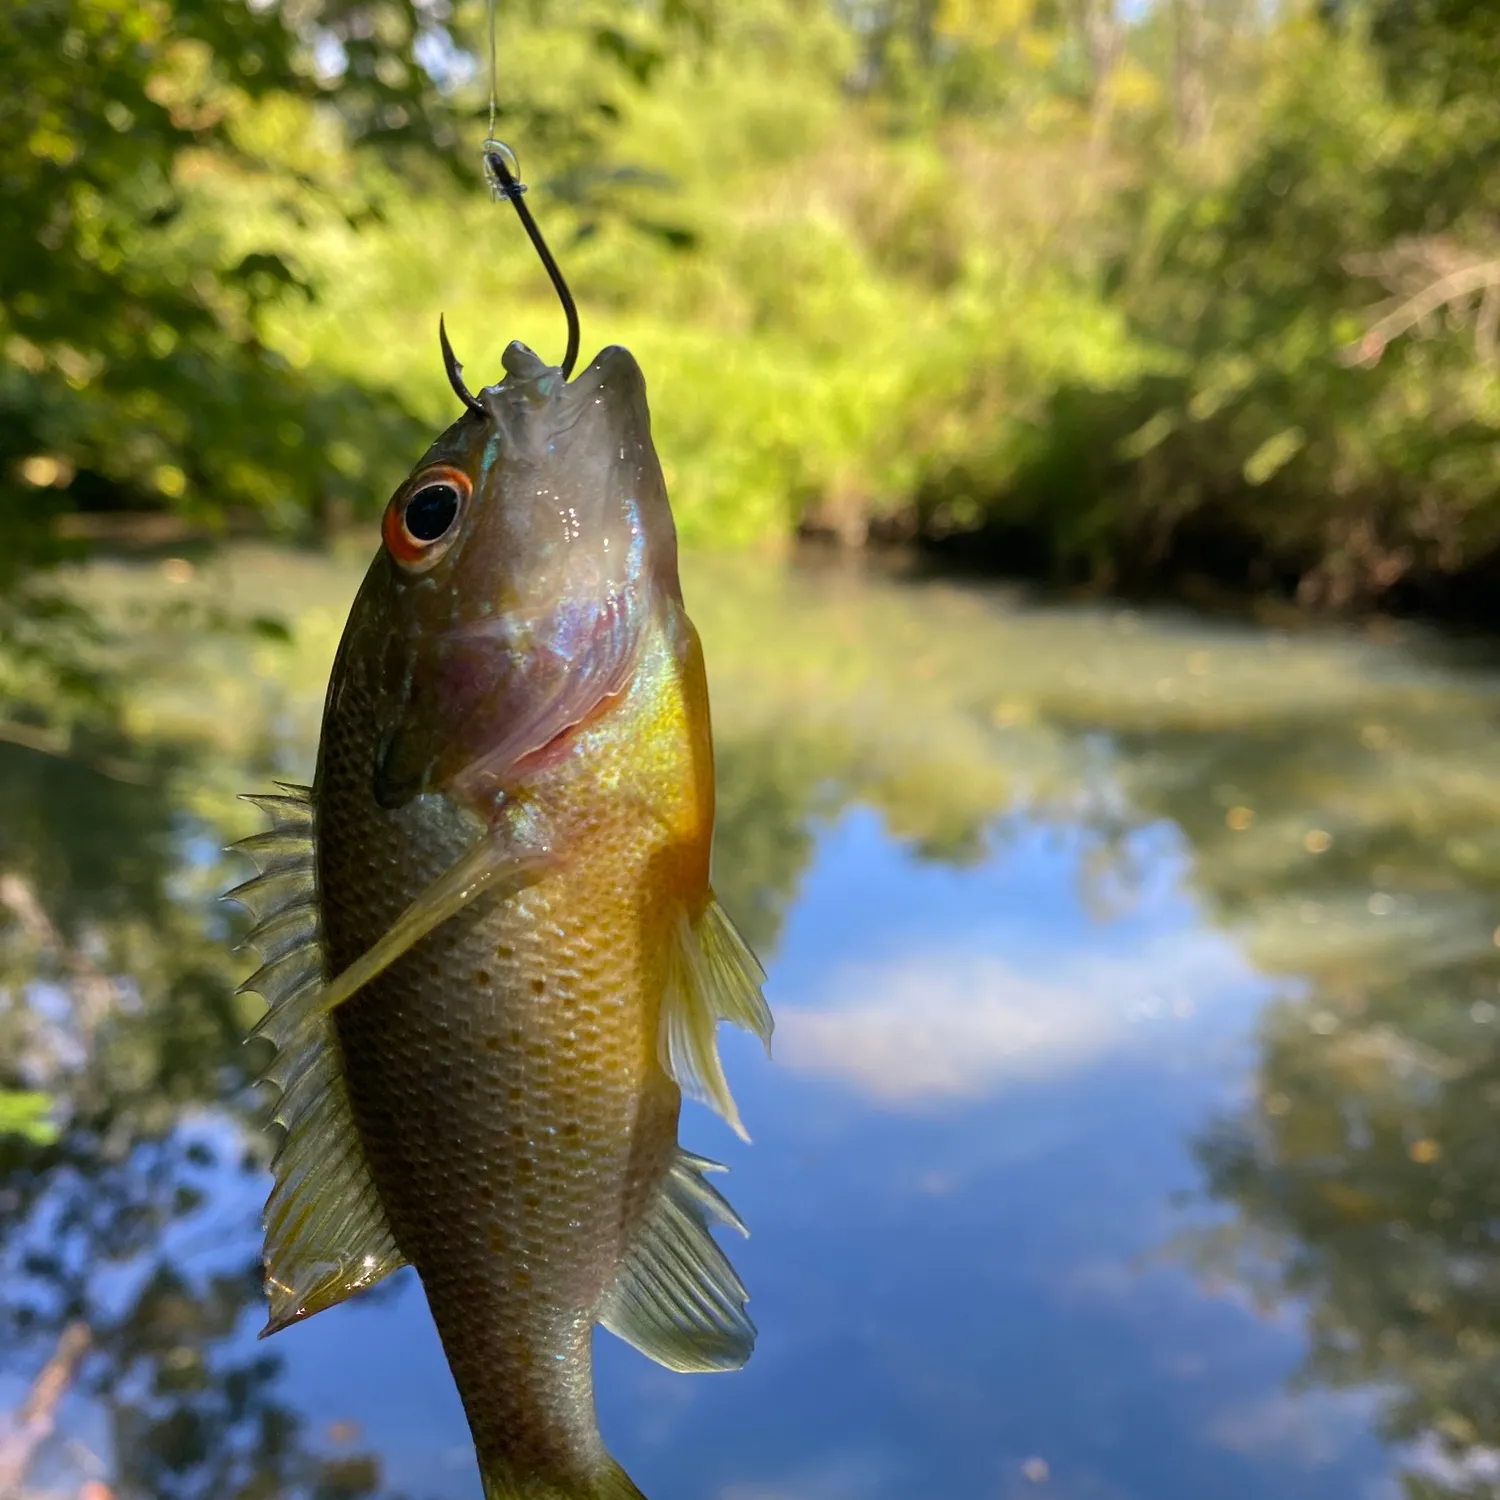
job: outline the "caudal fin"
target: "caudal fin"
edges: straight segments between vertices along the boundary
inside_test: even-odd
[[[493,1466],[482,1469],[485,1500],[647,1500],[615,1460],[606,1458],[604,1466],[593,1475],[586,1478],[561,1478],[517,1475],[514,1471]]]

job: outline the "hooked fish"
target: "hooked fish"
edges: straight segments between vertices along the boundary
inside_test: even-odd
[[[245,985],[270,1003],[257,1030],[278,1049],[266,1076],[281,1090],[264,1253],[271,1333],[317,1313],[410,1263],[419,1274],[472,1430],[487,1500],[642,1500],[597,1432],[590,1336],[596,1322],[673,1371],[737,1369],[754,1348],[745,1288],[709,1230],[743,1223],[706,1177],[720,1168],[677,1144],[682,1095],[707,1103],[744,1135],[716,1048],[721,1019],[771,1040],[762,969],[716,900],[709,881],[715,782],[704,658],[679,587],[674,523],[651,437],[643,373],[626,349],[607,347],[576,379],[513,342],[500,383],[469,394],[443,334],[449,377],[467,407],[394,494],[384,515],[381,546],[354,601],[331,676],[313,785],[254,798],[272,826],[240,844],[260,873],[231,894],[250,909],[263,966]]]

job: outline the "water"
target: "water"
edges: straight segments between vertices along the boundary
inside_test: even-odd
[[[685,1142],[733,1167],[728,1189],[754,1235],[732,1249],[762,1332],[755,1359],[735,1377],[679,1378],[599,1335],[600,1408],[606,1440],[654,1500],[1359,1500],[1500,1495],[1500,780],[1500,681],[1483,652],[1413,629],[1281,631],[1105,607],[1041,606],[1008,592],[763,560],[693,558],[684,583],[708,651],[722,782],[716,884],[766,960],[778,1026],[776,1061],[726,1033],[726,1061],[754,1146],[690,1106]],[[88,1324],[95,1344],[29,1462],[25,1495],[211,1497],[477,1499],[478,1484],[458,1402],[411,1274],[261,1345],[256,1261],[265,1154],[239,1037],[258,1003],[229,993],[246,968],[224,951],[240,920],[211,901],[239,872],[217,849],[256,825],[235,792],[309,774],[327,665],[361,565],[241,549],[223,560],[95,569],[85,586],[121,622],[139,756],[94,767],[0,744],[0,1116],[33,1132],[0,1138],[0,1411],[17,1405],[70,1320]],[[294,635],[215,633],[214,617],[282,615]]]

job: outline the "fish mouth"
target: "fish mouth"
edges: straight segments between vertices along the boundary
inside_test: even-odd
[[[483,388],[476,397],[494,430],[502,435],[507,450],[540,461],[550,445],[577,426],[581,418],[599,403],[605,406],[613,423],[633,418],[644,407],[644,377],[634,356],[621,345],[603,347],[590,364],[566,382],[559,367],[550,365],[525,346],[513,342],[502,359],[508,373],[500,382]]]
[[[609,345],[601,349],[587,366],[565,381],[559,366],[549,364],[526,345],[513,340],[501,356],[505,374],[501,381],[482,389],[480,395],[495,398],[528,390],[544,398],[559,398],[566,395],[585,396],[594,393],[612,375],[639,375],[639,365],[629,350],[620,345]]]
[[[637,391],[644,392],[644,376],[637,361],[628,349],[620,345],[610,345],[600,350],[591,363],[564,387],[564,393],[570,401],[582,401],[592,397],[599,397],[612,387],[623,387],[626,396],[634,396]]]

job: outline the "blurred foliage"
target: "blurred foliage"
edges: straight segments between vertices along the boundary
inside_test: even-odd
[[[1161,178],[1125,194],[1135,232],[1112,266],[1117,295],[1139,334],[1172,353],[1173,368],[1113,393],[1072,383],[1049,395],[1049,415],[1008,499],[991,514],[1002,525],[1014,522],[1017,496],[1034,509],[1021,515],[1055,515],[1048,556],[1061,570],[1113,578],[1193,565],[1242,585],[1295,589],[1304,602],[1343,606],[1412,599],[1435,603],[1443,583],[1462,577],[1490,583],[1500,535],[1494,480],[1500,422],[1494,320],[1500,313],[1500,262],[1495,262],[1500,108],[1462,67],[1443,70],[1424,40],[1417,70],[1398,63],[1415,43],[1394,6],[1351,9],[1335,31],[1294,16],[1256,44],[1261,77],[1246,119],[1204,150],[1223,162],[1177,163]],[[1370,24],[1392,49],[1389,58],[1368,41]]]
[[[425,23],[419,7],[397,1],[256,6],[99,0],[19,0],[0,16],[0,44],[14,72],[0,115],[0,166],[13,225],[0,252],[0,333],[4,349],[0,426],[0,506],[32,523],[15,529],[5,560],[8,581],[27,565],[56,555],[57,533],[43,524],[76,506],[124,508],[170,503],[215,518],[237,507],[311,509],[340,476],[328,450],[351,423],[389,424],[396,409],[293,365],[264,342],[265,309],[287,295],[310,296],[308,281],[279,253],[232,245],[227,230],[190,213],[191,179],[209,165],[259,182],[284,213],[296,215],[295,193],[312,189],[355,221],[376,206],[336,148],[367,140],[392,155],[416,141],[429,153],[451,134],[429,83],[410,65],[409,52]],[[263,149],[251,122],[281,111],[315,142],[300,158]]]

